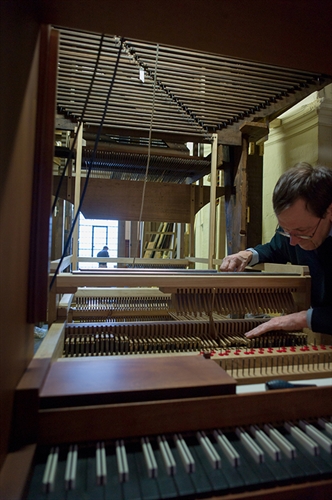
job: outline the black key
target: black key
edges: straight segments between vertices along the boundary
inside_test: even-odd
[[[228,459],[223,452],[221,447],[217,444],[214,444],[215,449],[222,459],[222,471],[229,484],[231,490],[242,490],[246,483],[245,482],[240,472],[240,466],[235,467],[230,463]],[[256,484],[254,481],[252,484]]]
[[[221,469],[214,469],[207,459],[200,445],[196,445],[198,446],[191,447],[191,450],[196,462],[201,464],[200,465],[209,479],[211,486],[211,494],[219,492],[227,492],[229,489],[229,484],[224,475]]]
[[[122,500],[123,496],[122,495],[122,486],[120,482],[116,458],[115,453],[110,453],[112,454],[107,455],[106,459],[107,467],[107,481],[105,491],[106,489],[106,499],[118,500]]]
[[[129,481],[122,483],[122,487],[123,495],[124,500],[143,500],[140,489],[138,478],[138,473],[137,471],[135,457],[133,452],[127,452],[127,457],[129,472]]]
[[[28,495],[26,500],[45,500],[46,496],[44,492],[43,493],[42,483],[45,467],[45,463],[37,463],[34,467],[32,478],[29,487]]]
[[[301,452],[301,454],[307,462],[309,467],[318,471],[319,476],[326,474],[328,475],[331,474],[332,469],[332,465],[327,462],[323,457],[327,458],[327,453],[323,450],[321,448],[319,449],[320,455],[314,456],[309,453],[299,442],[295,440],[293,436],[289,434],[285,435],[289,440],[296,448],[299,456]]]
[[[150,478],[148,475],[146,466],[144,456],[142,452],[136,452],[134,455],[135,458],[138,477],[138,479],[140,486],[141,493],[144,500],[157,500],[160,498],[160,494],[158,488],[155,478]]]
[[[96,459],[95,455],[87,457],[87,482],[86,495],[88,499],[99,500],[104,500],[105,494],[105,485],[97,485],[96,464]],[[90,450],[94,453],[95,453],[95,450]]]
[[[261,463],[257,464],[241,442],[239,440],[237,441],[234,440],[233,445],[239,454],[241,458],[241,473],[245,480],[250,468],[250,473],[255,475],[258,480],[255,484],[260,484],[271,485],[275,484],[275,479],[273,475],[265,463]]]
[[[86,497],[87,486],[88,468],[88,461],[86,456],[80,456],[80,451],[79,449],[77,464],[77,468],[75,484],[75,488],[67,491],[66,500],[81,500]]]
[[[176,463],[176,468],[177,472],[174,476],[174,480],[178,493],[180,497],[185,496],[193,495],[196,493],[195,488],[190,478],[190,474],[187,473],[177,450],[176,447],[171,446],[171,443],[169,443]]]
[[[264,454],[265,458],[265,463],[268,468],[271,472],[275,478],[278,484],[283,484],[289,482],[293,477],[289,471],[288,470],[284,465],[282,459],[282,457],[280,461],[276,461],[271,458],[267,453]]]
[[[240,455],[240,464],[237,468],[238,473],[240,474],[243,480],[245,485],[249,486],[254,485],[259,485],[261,481],[259,475],[255,472],[251,466],[251,462],[254,460],[250,457],[248,461],[246,460],[247,454],[243,454],[243,447],[238,445],[241,445],[235,433],[230,433],[225,433],[225,435],[228,439],[234,448]]]
[[[169,498],[169,499],[178,497],[178,493],[175,484],[173,476],[169,476],[165,468],[164,462],[162,458],[160,449],[154,450],[156,460],[158,467],[158,473],[157,480],[158,486],[160,493],[160,498],[163,499]]]
[[[196,455],[195,451],[196,445],[190,445],[188,441],[187,444],[192,454],[195,461],[195,471],[189,475],[194,485],[195,489],[197,495],[200,495],[208,493],[212,493],[213,490],[212,485],[202,466],[200,461],[196,459]]]
[[[297,441],[281,426],[278,430],[289,442],[295,446],[297,453],[295,460],[294,458],[296,464],[301,468],[303,472],[303,476],[309,478],[315,478],[320,476],[320,472],[316,465],[311,462],[302,452],[302,450]]]

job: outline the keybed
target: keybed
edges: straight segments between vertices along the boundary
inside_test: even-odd
[[[326,445],[332,443],[326,428],[332,419],[321,418],[316,421],[301,420],[277,425],[267,424],[260,426],[252,425],[247,428],[219,429],[182,434],[151,436],[133,440],[110,442],[99,442],[94,445],[69,445],[69,452],[56,446],[52,447],[45,462],[37,460],[27,500],[66,498],[82,498],[94,500],[111,497],[117,500],[173,498],[205,496],[211,496],[250,489],[273,486],[332,477],[332,448]]]

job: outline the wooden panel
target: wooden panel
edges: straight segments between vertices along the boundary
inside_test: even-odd
[[[1,116],[0,219],[1,234],[0,251],[0,315],[1,319],[0,354],[0,468],[8,451],[14,393],[16,387],[33,354],[33,326],[26,323],[27,308],[28,274],[32,181],[38,73],[38,38],[39,26],[31,13],[32,1],[25,2],[0,2],[1,74],[0,84]]]
[[[78,442],[86,440],[87,435],[91,440],[121,438],[148,435],[205,429],[272,422],[332,415],[332,387],[317,388],[309,388],[278,390],[264,392],[255,394],[229,395],[178,400],[132,403],[94,407],[69,408],[46,410],[39,411],[39,443],[51,443]],[[91,422],[98,422],[98,425],[91,425]]]
[[[82,212],[86,218],[94,218],[135,221],[139,219],[143,189],[143,181],[125,181],[90,178],[88,187],[82,207]],[[195,196],[195,213],[210,201],[210,186],[199,187],[181,184],[159,183],[148,182],[146,186],[145,197],[142,220],[152,222],[190,222],[190,202],[193,189]],[[60,196],[66,199],[67,195],[67,178],[65,178],[60,191]],[[225,188],[219,187],[216,191],[217,197],[223,196]],[[59,177],[54,177],[54,193],[59,181]],[[75,196],[72,190],[71,199]],[[202,190],[201,202],[199,195]]]
[[[5,462],[0,474],[0,498],[4,500],[22,500],[25,496],[25,486],[29,477],[30,469],[35,451],[37,445],[29,445],[16,452],[13,452],[8,454]]]
[[[50,366],[51,358],[44,358],[42,359],[33,359],[30,363],[27,369],[17,387],[15,395],[13,422],[13,442],[15,446],[33,442],[36,440],[38,425],[36,417],[39,406],[39,391],[44,381]]]
[[[268,126],[264,123],[256,122],[242,122],[244,123],[240,126],[240,130],[244,136],[245,134],[249,140],[249,141],[253,141],[255,142],[264,137],[268,135],[269,131],[269,130]]]
[[[200,356],[189,356],[150,358],[138,358],[129,357],[95,358],[56,361],[51,367],[40,393],[40,404],[42,408],[89,405],[94,404],[105,404],[121,402],[154,400],[174,398],[205,397],[213,395],[235,393],[235,381],[220,368],[216,363],[212,363]]]
[[[239,288],[254,289],[260,290],[265,287],[272,288],[295,288],[299,291],[305,292],[310,285],[311,278],[308,276],[267,275],[248,273],[220,273],[201,275],[192,274],[180,275],[169,273],[156,273],[140,271],[131,273],[123,273],[119,270],[111,271],[100,273],[62,273],[57,276],[56,281],[56,289],[58,293],[68,293],[73,290],[75,292],[77,287],[83,286],[90,287],[106,287],[113,286],[118,287],[127,286],[132,287],[153,286],[158,287],[167,293],[170,293],[178,288],[208,288],[206,289],[216,288],[232,290]]]

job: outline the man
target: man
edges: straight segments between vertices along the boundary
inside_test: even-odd
[[[288,262],[309,267],[311,278],[311,308],[307,311],[302,311],[282,316],[275,317],[246,333],[247,338],[257,337],[271,330],[280,330],[295,331],[307,327],[317,332],[332,334],[332,168],[320,166],[314,167],[304,162],[296,165],[281,176],[276,185],[273,194],[273,206],[278,222],[275,234],[269,243],[242,251],[224,258],[220,268],[221,271],[243,271],[248,264],[252,266],[260,262],[284,263]]]
[[[97,257],[109,257],[108,246],[104,246],[102,250],[97,253]],[[105,262],[99,262],[99,268],[107,268],[107,263]]]

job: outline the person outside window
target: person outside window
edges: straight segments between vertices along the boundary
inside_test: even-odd
[[[108,246],[104,246],[102,250],[101,250],[97,253],[97,257],[109,257]],[[107,268],[107,263],[105,262],[99,262],[99,268]]]

